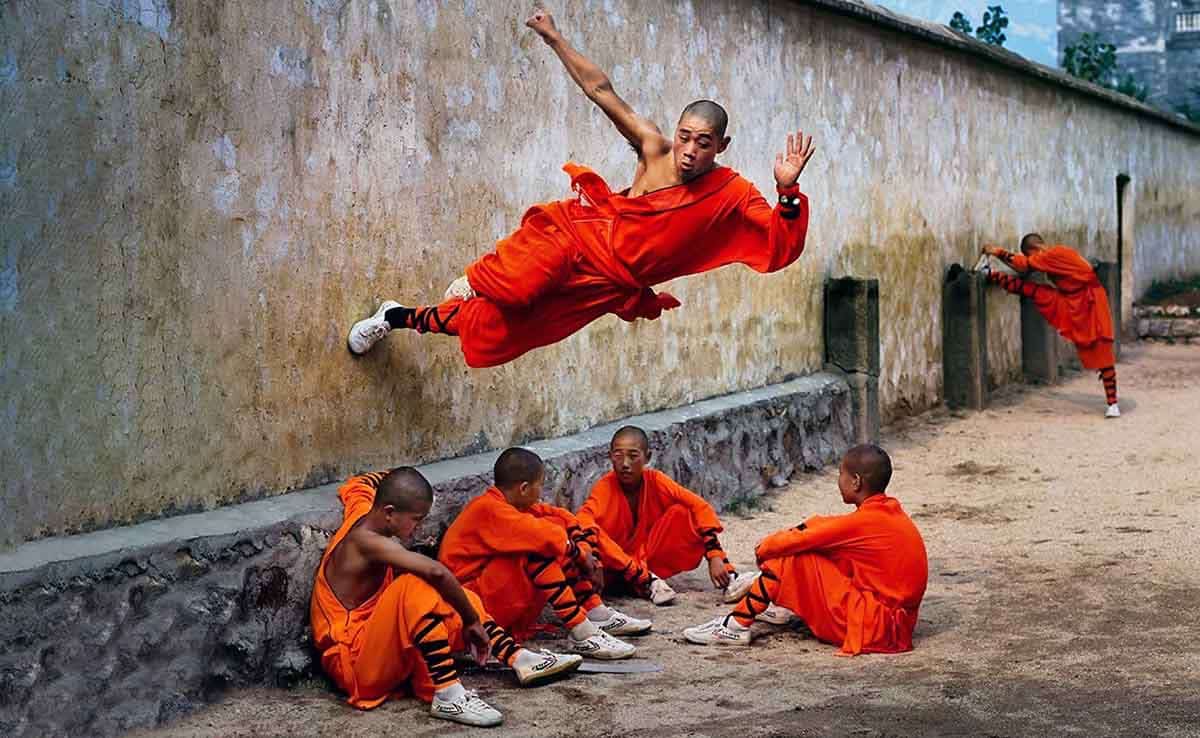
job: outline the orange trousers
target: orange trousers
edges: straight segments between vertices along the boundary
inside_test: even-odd
[[[550,604],[564,626],[569,629],[582,622],[587,612],[602,603],[590,582],[581,576],[575,564],[564,555],[555,559],[543,559],[529,555],[508,555],[491,558],[478,577],[462,584],[466,589],[478,595],[487,611],[497,624],[519,639],[528,637],[546,605]]]

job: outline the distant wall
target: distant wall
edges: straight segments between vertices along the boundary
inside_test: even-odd
[[[453,340],[397,335],[366,358],[353,360],[343,347],[348,326],[387,297],[430,299],[517,222],[529,203],[568,195],[560,164],[570,158],[592,164],[616,186],[627,184],[634,165],[626,145],[574,87],[550,52],[523,25],[525,2],[338,0],[56,2],[13,0],[0,6],[0,388],[3,399],[1,541],[12,542],[215,505],[325,482],[365,468],[428,460],[573,431],[603,421],[770,383],[822,365],[822,282],[829,276],[879,277],[882,338],[880,392],[885,420],[941,401],[940,279],[948,263],[971,261],[984,240],[1010,245],[1032,228],[1108,261],[1116,257],[1115,176],[1133,178],[1136,283],[1200,268],[1200,135],[970,44],[940,27],[899,19],[871,6],[825,0],[818,4],[733,0],[551,2],[568,34],[604,67],[629,103],[669,129],[682,106],[699,95],[720,98],[732,111],[732,147],[724,159],[770,193],[772,157],[795,126],[815,134],[819,152],[801,181],[814,206],[808,249],[797,264],[772,277],[735,267],[671,284],[685,306],[656,321],[625,324],[610,315],[564,343],[495,370],[468,371]],[[994,295],[990,365],[994,383],[1009,381],[1021,367],[1016,302]]]

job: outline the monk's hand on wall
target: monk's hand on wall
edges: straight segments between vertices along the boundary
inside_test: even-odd
[[[786,153],[777,153],[774,168],[774,174],[778,187],[789,187],[795,184],[815,150],[811,136],[804,136],[803,131],[798,131],[794,134],[788,133]]]
[[[552,43],[559,35],[552,16],[549,12],[537,6],[525,24],[539,34],[546,43]]]

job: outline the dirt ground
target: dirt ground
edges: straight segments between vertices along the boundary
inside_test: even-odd
[[[892,489],[923,531],[932,570],[912,653],[844,658],[800,632],[759,626],[751,649],[708,649],[682,644],[680,630],[724,610],[699,570],[672,580],[683,595],[674,606],[657,609],[643,601],[618,603],[634,614],[655,618],[655,633],[639,640],[639,656],[663,664],[663,672],[639,675],[583,675],[537,690],[518,690],[506,674],[480,673],[464,679],[506,714],[506,725],[490,734],[530,736],[838,736],[876,738],[887,736],[1200,736],[1200,489],[1200,346],[1131,345],[1118,368],[1123,418],[1105,421],[1101,384],[1089,372],[1051,388],[1028,388],[1005,394],[983,413],[929,413],[886,428],[884,442],[896,463]],[[145,738],[284,736],[466,735],[473,732],[430,718],[414,700],[393,701],[372,712],[356,712],[318,683],[291,690],[261,689],[240,692],[171,726],[138,734]],[[797,480],[748,517],[731,517],[723,539],[736,564],[751,564],[753,543],[766,532],[796,524],[809,514],[843,512],[831,470]]]

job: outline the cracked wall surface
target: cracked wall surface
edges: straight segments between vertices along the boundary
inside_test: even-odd
[[[808,4],[744,0],[588,1],[551,4],[570,39],[609,70],[617,91],[666,130],[686,102],[707,95],[731,110],[733,143],[724,159],[770,194],[772,159],[790,128],[815,134],[819,152],[801,181],[814,207],[807,251],[796,265],[767,277],[736,266],[669,285],[685,306],[653,322],[623,323],[610,315],[562,343],[494,370],[468,371],[453,340],[396,335],[363,360],[345,352],[345,331],[383,299],[433,300],[469,261],[517,225],[525,206],[569,194],[559,165],[570,158],[593,165],[617,188],[629,183],[634,163],[625,143],[574,87],[550,51],[521,24],[529,8],[521,2],[343,0],[52,2],[14,0],[0,5],[0,385],[3,399],[1,543],[100,527],[312,486],[364,469],[419,462],[566,433],[616,418],[774,382],[821,368],[821,287],[828,276],[878,277],[882,340],[879,388],[885,420],[941,401],[940,280],[947,264],[971,261],[984,240],[1010,245],[1034,228],[1095,258],[1116,259],[1115,175],[1132,176],[1138,285],[1170,272],[1200,271],[1200,166],[1196,134],[966,54]],[[989,296],[991,379],[1003,384],[1021,371],[1017,303]]]

